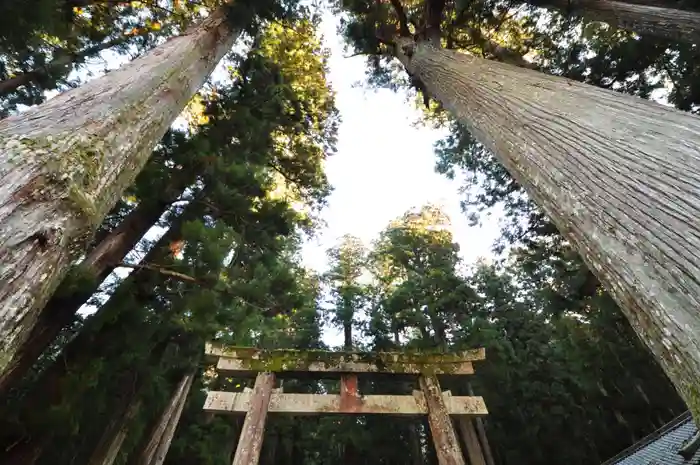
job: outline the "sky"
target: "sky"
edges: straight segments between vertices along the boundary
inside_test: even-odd
[[[388,89],[371,89],[364,83],[365,61],[362,56],[346,57],[349,53],[343,50],[342,38],[336,33],[337,19],[326,13],[321,29],[326,47],[332,51],[329,64],[331,85],[336,93],[336,103],[341,116],[337,152],[326,161],[326,173],[334,190],[322,215],[327,225],[316,238],[305,244],[303,254],[305,265],[322,272],[327,266],[325,250],[333,246],[342,235],[351,234],[361,238],[367,246],[388,223],[410,209],[430,203],[440,205],[451,218],[454,237],[460,245],[462,258],[468,263],[473,263],[480,257],[491,257],[490,249],[499,232],[496,216],[485,220],[480,227],[470,227],[468,219],[460,210],[460,202],[465,196],[459,192],[461,180],[452,181],[435,171],[434,143],[443,137],[446,132],[415,124],[421,115],[404,92],[395,92]]]
[[[358,237],[368,246],[391,221],[410,209],[420,207],[429,203],[439,205],[451,219],[451,231],[460,248],[460,254],[465,264],[475,263],[479,258],[491,258],[491,246],[499,234],[498,215],[483,219],[481,226],[470,227],[469,221],[460,208],[460,201],[465,197],[460,191],[461,179],[451,180],[435,171],[434,143],[445,136],[446,132],[415,124],[421,115],[405,92],[395,92],[388,89],[371,89],[364,83],[365,61],[362,55],[348,58],[340,36],[336,33],[337,19],[328,13],[323,18],[322,31],[325,45],[331,52],[329,64],[331,84],[336,94],[336,104],[340,113],[341,121],[336,154],[326,160],[326,173],[334,190],[322,215],[326,225],[315,238],[305,244],[302,251],[303,262],[308,267],[320,272],[326,271],[328,265],[325,251],[336,244],[341,235],[350,234]],[[324,328],[323,341],[332,347],[342,345],[342,336],[338,330]]]

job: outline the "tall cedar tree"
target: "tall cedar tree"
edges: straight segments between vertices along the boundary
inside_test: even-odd
[[[0,169],[3,188],[0,193],[0,258],[2,262],[0,292],[0,333],[3,342],[0,351],[0,372],[4,372],[22,343],[28,336],[43,306],[66,273],[71,262],[79,258],[94,231],[146,163],[154,146],[242,32],[253,25],[258,17],[278,17],[284,13],[283,4],[271,0],[264,2],[238,2],[221,6],[196,25],[119,69],[55,98],[44,104],[0,122]]]
[[[10,0],[0,6],[1,27],[0,38],[0,118],[16,111],[18,105],[35,105],[44,101],[48,90],[63,91],[79,84],[81,80],[76,76],[71,76],[71,71],[85,69],[83,65],[93,62],[105,51],[119,55],[144,53],[197,19],[202,8],[210,8],[216,5],[215,0],[205,0],[194,2],[168,2],[149,0],[136,2],[68,1],[44,0],[32,3]]]
[[[142,200],[123,217],[124,205],[118,205],[104,228],[98,232],[96,242],[88,251],[86,258],[72,270],[45,307],[31,333],[0,379],[0,391],[15,383],[62,327],[70,323],[79,307],[85,303],[100,282],[106,278],[140,239],[170,207],[173,202],[185,200],[193,188],[197,190],[216,181],[215,177],[221,175],[215,170],[223,157],[234,158],[242,156],[235,150],[217,153],[210,152],[211,140],[229,138],[228,129],[219,125],[204,126],[193,138],[171,131],[163,140],[154,157],[132,191],[131,199]],[[266,150],[271,145],[275,146],[273,156],[267,160],[268,167],[285,178],[297,196],[314,208],[320,206],[329,188],[317,160],[332,147],[336,123],[332,102],[313,81],[301,83],[295,69],[299,65],[286,55],[275,52],[276,66],[287,81],[279,81],[275,75],[251,75],[260,82],[253,92],[242,85],[230,91],[227,106],[220,110],[238,129],[255,124],[259,132],[241,132],[237,136],[255,150]],[[259,108],[260,112],[233,111],[239,105],[248,108]],[[118,226],[111,227],[113,216],[122,219]],[[306,37],[309,31],[299,26],[300,38]],[[310,70],[320,73],[317,64],[310,63]],[[253,63],[249,60],[243,64],[242,72]],[[305,132],[314,136],[309,142],[304,138]],[[218,117],[212,114],[203,119]],[[291,90],[293,84],[300,90]],[[263,83],[273,84],[262,88]]]
[[[371,54],[378,65],[387,55],[395,57],[426,96],[433,97],[488,148],[565,235],[616,300],[642,340],[648,346],[696,416],[700,415],[697,386],[700,375],[700,343],[695,336],[700,327],[696,309],[700,286],[696,279],[698,263],[694,232],[698,227],[692,184],[693,168],[698,162],[700,125],[696,117],[644,100],[503,63],[491,61],[444,47],[451,32],[460,30],[459,22],[444,28],[446,1],[430,0],[416,4],[410,19],[417,28],[411,33],[409,17],[399,1],[384,3],[357,1],[344,5],[350,18],[344,29],[357,51]],[[638,205],[648,205],[648,198],[654,198],[653,206],[639,210]]]

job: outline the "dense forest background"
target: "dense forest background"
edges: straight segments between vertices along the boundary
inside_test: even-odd
[[[686,410],[675,390],[610,296],[564,238],[488,151],[405,76],[383,57],[371,54],[376,38],[367,32],[370,2],[358,0],[339,5],[253,0],[235,3],[254,17],[222,64],[155,148],[145,168],[100,226],[94,238],[49,301],[18,360],[0,381],[0,465],[149,464],[165,429],[175,434],[164,464],[224,465],[231,461],[242,419],[204,414],[202,407],[207,389],[241,390],[251,382],[214,376],[202,358],[206,341],[266,348],[328,348],[321,337],[330,327],[341,331],[345,349],[445,351],[485,346],[487,357],[470,381],[475,392],[484,397],[490,413],[484,422],[497,464],[595,464],[615,454]],[[327,77],[328,54],[319,35],[321,17],[330,10],[343,17],[343,32],[351,47],[368,54],[368,85],[408,88],[424,111],[423,123],[449,129],[449,136],[436,144],[436,171],[465,183],[464,213],[476,221],[496,207],[505,210],[502,233],[494,248],[497,259],[477,264],[463,263],[449,227],[451,219],[436,205],[419,205],[392,221],[370,245],[346,235],[328,253],[330,268],[320,273],[302,266],[301,245],[324,227],[319,218],[332,188],[324,172],[324,160],[335,153],[340,118]],[[700,62],[696,45],[667,38],[630,32],[573,12],[544,10],[539,6],[492,0],[455,1],[444,17],[451,46],[498,61],[525,60],[526,67],[644,98],[655,97],[682,110],[696,112],[700,98]],[[106,71],[116,62],[140,56],[186,28],[219,3],[215,0],[150,0],[129,2],[77,0],[4,1],[0,9],[0,113],[6,118]],[[263,464],[436,464],[424,423],[383,418],[273,418],[265,436]],[[338,390],[333,383],[285,382],[286,392],[322,392]],[[420,17],[420,1],[404,1],[408,16]],[[181,417],[178,428],[167,422],[179,408]],[[463,396],[467,385],[445,386]],[[363,393],[388,388],[367,383]],[[188,385],[188,397],[177,396]]]

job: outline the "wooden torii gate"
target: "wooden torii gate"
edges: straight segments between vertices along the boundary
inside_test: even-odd
[[[295,415],[324,414],[354,414],[427,415],[439,465],[466,465],[451,417],[457,417],[459,428],[471,465],[487,464],[472,420],[488,414],[482,396],[454,396],[448,391],[442,392],[438,378],[444,379],[474,374],[473,362],[486,359],[484,348],[451,354],[402,353],[396,352],[336,352],[312,350],[268,350],[207,344],[206,354],[209,361],[216,364],[216,371],[226,376],[238,378],[255,377],[254,389],[247,388],[240,392],[209,391],[203,410],[211,413],[246,414],[232,465],[258,465],[268,413]],[[274,387],[277,378],[307,378],[311,376],[316,379],[340,378],[340,394],[309,394],[285,393]],[[414,379],[419,388],[410,395],[361,395],[358,391],[358,376],[373,378],[387,376],[399,380]]]

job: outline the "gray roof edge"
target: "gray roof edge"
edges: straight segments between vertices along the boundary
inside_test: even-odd
[[[631,455],[635,452],[646,446],[662,436],[666,433],[674,429],[692,419],[690,411],[686,411],[656,430],[635,443],[604,462],[600,465],[613,465],[622,459]]]

